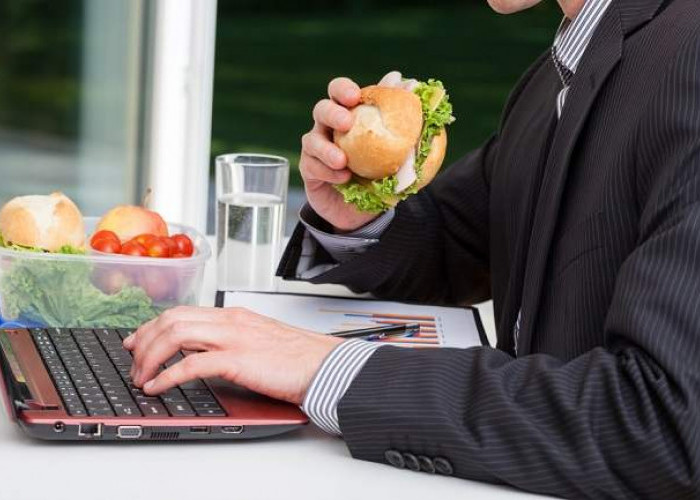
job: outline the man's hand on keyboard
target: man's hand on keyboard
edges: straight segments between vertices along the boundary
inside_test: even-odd
[[[299,329],[241,308],[224,308],[178,307],[167,311],[157,318],[145,324],[124,341],[124,347],[133,353],[132,378],[135,385],[142,386],[146,394],[158,394],[193,379],[219,377],[274,398],[301,404],[311,381],[325,358],[342,340]],[[198,351],[159,373],[158,368],[180,350]]]

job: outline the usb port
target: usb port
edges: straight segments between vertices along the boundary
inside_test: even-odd
[[[194,427],[190,427],[190,433],[195,434],[209,434],[210,432],[210,427],[208,426],[192,426]]]
[[[79,424],[78,435],[80,437],[94,438],[101,437],[102,433],[102,423],[96,424]]]

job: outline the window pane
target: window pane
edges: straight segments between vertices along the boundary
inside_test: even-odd
[[[328,81],[338,75],[348,75],[362,85],[374,83],[385,73],[395,68],[418,79],[437,78],[444,82],[451,96],[457,121],[450,129],[446,166],[478,145],[497,127],[504,101],[518,77],[535,58],[552,43],[561,14],[555,2],[547,2],[527,12],[511,16],[498,16],[487,5],[486,0],[435,1],[430,3],[404,0],[349,0],[343,1],[309,0],[286,3],[272,0],[230,0],[219,4],[217,36],[212,155],[241,151],[270,152],[288,157],[295,168],[298,162],[300,136],[311,127],[311,108],[316,101],[325,96]],[[291,183],[297,188],[289,214],[293,216],[302,200],[298,171],[293,171]]]
[[[84,0],[3,0],[0,4],[0,175],[0,200],[23,194],[44,194],[58,189],[73,197],[86,215],[99,215],[117,203],[131,202],[135,199],[137,179],[140,67],[141,41],[143,20],[140,1]]]

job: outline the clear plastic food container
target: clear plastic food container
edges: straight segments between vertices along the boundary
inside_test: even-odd
[[[133,328],[156,316],[166,309],[178,305],[196,305],[199,301],[206,262],[211,257],[211,248],[205,237],[192,228],[175,224],[168,224],[170,234],[183,233],[191,237],[195,250],[193,256],[188,258],[151,258],[99,253],[88,249],[87,255],[71,255],[18,251],[0,247],[0,322],[5,326],[19,326]],[[89,216],[85,221],[87,235],[93,234],[99,219]]]

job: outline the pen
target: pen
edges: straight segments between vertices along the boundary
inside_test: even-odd
[[[404,324],[398,324],[351,330],[330,333],[331,336],[342,338],[365,338],[365,340],[379,340],[387,337],[402,336],[408,337],[412,336],[420,331],[420,325],[417,323],[408,323]]]

